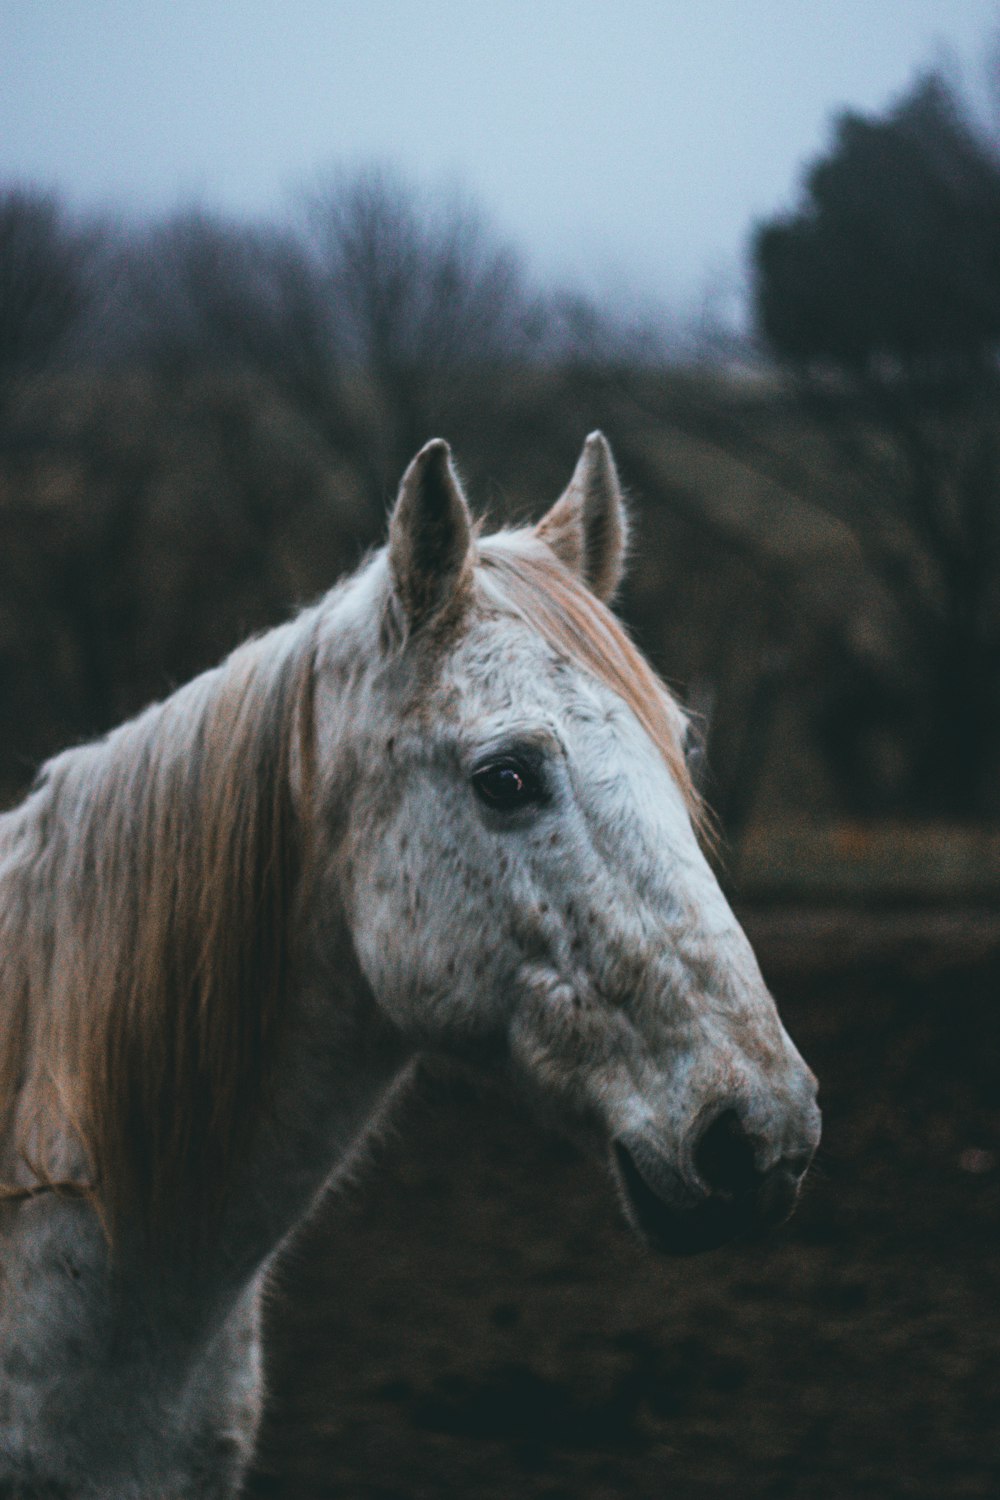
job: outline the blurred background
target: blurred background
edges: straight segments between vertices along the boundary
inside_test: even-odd
[[[430,1074],[353,1202],[333,1202],[288,1259],[272,1345],[272,1403],[253,1492],[262,1495],[636,1495],[995,1495],[1000,1487],[997,1325],[1000,1210],[1000,11],[991,0],[707,0],[703,5],[592,0],[248,0],[40,3],[0,10],[0,803],[20,795],[47,754],[104,730],[321,592],[379,541],[401,469],[430,435],[448,437],[475,506],[500,521],[537,516],[564,487],[586,432],[605,429],[631,497],[637,542],[621,613],[701,724],[700,774],[721,826],[720,869],[827,1102],[824,1158],[803,1209],[776,1240],[678,1268],[650,1264],[624,1237],[610,1187],[502,1103]]]

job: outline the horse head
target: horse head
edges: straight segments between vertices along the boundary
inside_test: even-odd
[[[780,1219],[790,1211],[820,1136],[815,1081],[783,1028],[752,951],[717,883],[699,840],[699,810],[684,761],[685,715],[607,608],[623,569],[628,524],[614,464],[603,436],[589,437],[568,489],[537,526],[479,537],[443,442],[429,443],[409,466],[391,519],[389,544],[374,566],[368,604],[377,618],[372,663],[357,679],[350,789],[342,889],[359,964],[381,1012],[414,1046],[480,1060],[510,1078],[546,1117],[610,1158],[629,1219],[646,1241],[674,1254],[701,1250]]]

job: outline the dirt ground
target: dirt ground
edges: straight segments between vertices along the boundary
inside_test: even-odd
[[[796,1217],[768,1240],[684,1261],[656,1259],[629,1238],[608,1178],[505,1104],[456,1082],[425,1081],[355,1189],[329,1203],[289,1256],[270,1308],[270,1406],[251,1494],[258,1500],[370,1497],[597,1500],[613,1497],[840,1500],[1000,1496],[1000,956],[922,953],[917,973],[896,951],[888,962],[849,953],[837,964],[827,943],[821,973],[810,962],[805,926],[799,948],[775,945],[770,975],[790,1030],[821,1079],[825,1124],[823,1149]]]

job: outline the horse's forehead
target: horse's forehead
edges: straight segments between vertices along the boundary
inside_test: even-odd
[[[557,709],[589,720],[595,713],[603,720],[618,722],[622,715],[615,710],[635,709],[635,705],[591,667],[580,662],[535,628],[531,622],[499,611],[471,612],[463,632],[451,641],[437,676],[445,717],[462,717],[463,708],[474,714],[490,703],[498,708],[517,703],[532,703],[540,709]],[[662,704],[676,738],[682,739],[687,719],[674,698],[664,689]]]
[[[489,688],[491,684],[509,681],[527,674],[540,674],[545,680],[558,675],[558,655],[539,633],[515,617],[498,614],[475,613],[471,616],[464,631],[455,641],[443,666],[442,679],[450,684],[468,684],[470,688]]]

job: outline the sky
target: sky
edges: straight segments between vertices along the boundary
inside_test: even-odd
[[[824,149],[837,110],[883,111],[923,69],[944,62],[976,92],[1000,40],[1000,0],[238,0],[0,0],[0,184],[32,182],[61,191],[74,206],[137,216],[197,205],[255,218],[284,216],[329,173],[371,163],[391,163],[423,187],[461,188],[480,204],[541,279],[683,309],[723,307],[738,285],[752,223],[793,204],[804,164]]]

